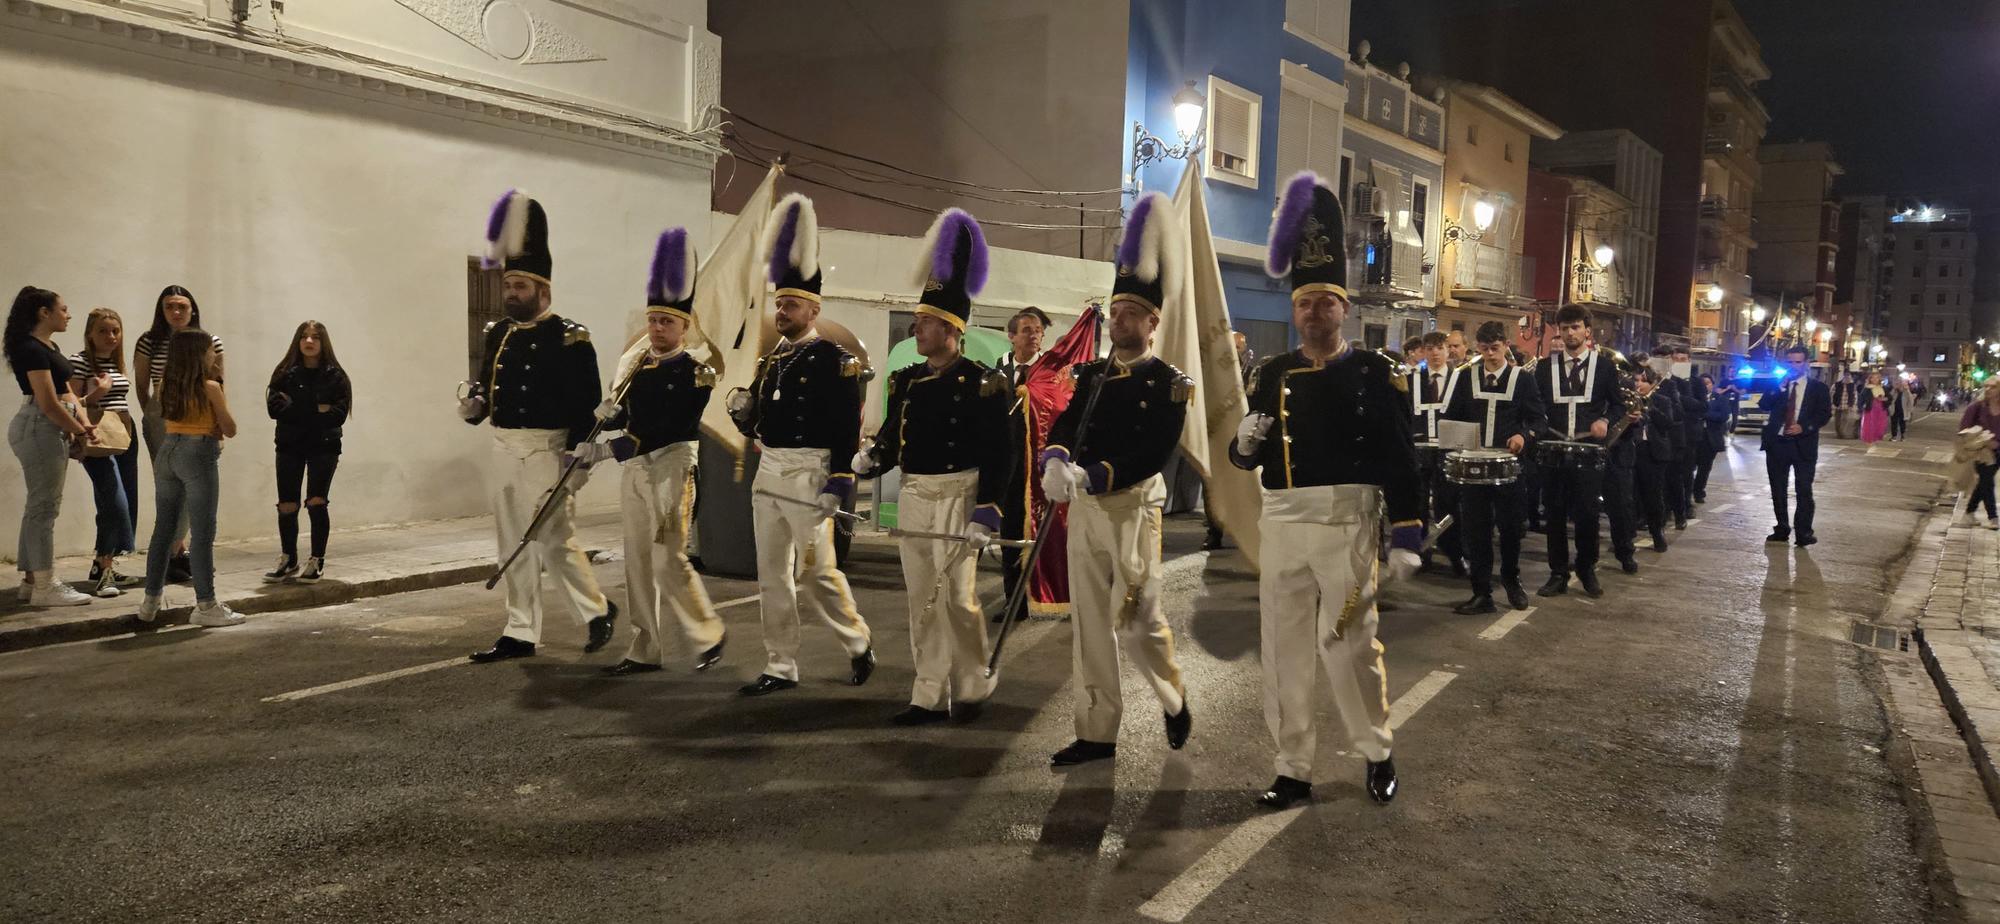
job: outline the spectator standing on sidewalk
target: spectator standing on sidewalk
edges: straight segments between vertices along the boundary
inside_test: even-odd
[[[160,402],[169,342],[172,335],[180,330],[203,327],[199,306],[188,289],[178,285],[168,285],[158,295],[150,329],[140,334],[134,344],[134,380],[142,411],[142,428],[147,451],[157,473],[159,449],[168,433]],[[183,517],[168,536],[174,548],[169,565],[169,583],[188,582],[192,569],[187,547],[189,522]],[[221,339],[210,335],[215,355],[214,377],[218,382],[224,378],[223,345]]]
[[[1860,391],[1859,402],[1861,409],[1860,440],[1865,444],[1871,445],[1883,439],[1888,430],[1889,415],[1887,409],[1888,390],[1882,385],[1879,373],[1869,371],[1866,383]]]
[[[1761,435],[1777,523],[1766,542],[1783,543],[1794,538],[1800,548],[1817,543],[1812,524],[1815,507],[1812,490],[1816,469],[1820,430],[1832,419],[1828,385],[1809,375],[1810,352],[1806,346],[1795,344],[1785,349],[1786,378],[1781,389],[1762,396],[1760,407],[1768,415]],[[1788,482],[1795,482],[1796,514],[1789,511]]]
[[[1996,513],[1995,483],[1996,471],[2000,471],[2000,459],[1989,457],[1988,461],[1975,463],[1977,481],[1964,509],[1954,526],[1974,526],[1974,509],[1983,503],[1987,518],[1987,529],[2000,529],[2000,513]],[[1961,430],[1982,426],[1989,434],[1989,448],[2000,454],[2000,379],[1992,379],[1986,383],[1978,399],[1968,404],[1960,419]]]
[[[1909,416],[1914,411],[1915,399],[1907,379],[1900,376],[1895,381],[1889,396],[1889,438],[1901,442],[1906,436]]]
[[[144,581],[115,571],[115,558],[135,551],[135,518],[138,507],[137,438],[131,438],[125,450],[113,456],[87,456],[81,461],[92,482],[96,513],[95,559],[89,577],[92,595],[112,598]],[[89,313],[85,329],[83,349],[70,356],[73,375],[70,388],[95,415],[93,421],[115,416],[128,435],[136,434],[129,410],[130,383],[123,354],[123,326],[121,317],[114,309],[99,307]]]
[[[284,358],[275,368],[267,389],[267,413],[277,423],[275,435],[279,534],[282,552],[273,570],[262,576],[267,584],[295,579],[304,584],[321,580],[330,531],[328,496],[342,447],[342,426],[352,410],[351,384],[336,357],[325,325],[313,319],[300,323]],[[304,479],[303,503],[311,522],[311,553],[301,568],[296,540]]]
[[[9,425],[9,444],[20,463],[26,483],[17,550],[17,567],[24,575],[20,599],[34,607],[81,605],[92,599],[54,579],[54,536],[72,440],[88,440],[95,429],[79,418],[74,398],[67,387],[72,375],[68,359],[55,347],[53,336],[68,329],[69,309],[57,292],[32,286],[22,287],[11,306],[0,345],[26,400]]]
[[[222,440],[234,436],[238,430],[227,404],[219,369],[220,357],[213,337],[190,326],[175,332],[167,344],[159,399],[164,432],[155,456],[156,519],[148,547],[145,596],[137,615],[142,622],[152,623],[160,614],[174,531],[185,514],[190,536],[188,550],[197,600],[193,623],[208,627],[236,625],[244,619],[218,600],[215,592],[213,552],[219,496],[219,460]]]

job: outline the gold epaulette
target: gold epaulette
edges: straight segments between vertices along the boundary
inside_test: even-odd
[[[1011,389],[1011,381],[1006,374],[994,369],[986,369],[982,377],[979,392],[981,397],[991,397],[1008,393]]]
[[[694,371],[694,378],[695,386],[699,388],[713,388],[717,380],[717,374],[711,366],[698,362]]]
[[[563,345],[567,347],[580,343],[590,343],[590,334],[588,328],[580,324],[566,321],[563,336]]]
[[[1185,374],[1175,376],[1170,388],[1170,399],[1177,403],[1187,403],[1192,397],[1196,387],[1194,380]]]
[[[848,354],[843,354],[840,361],[840,376],[844,378],[857,377],[862,374],[863,364],[859,358]]]

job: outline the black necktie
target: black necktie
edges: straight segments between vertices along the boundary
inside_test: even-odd
[[[1484,379],[1484,389],[1490,391],[1497,390],[1497,375],[1488,372]]]
[[[1576,395],[1580,393],[1583,386],[1584,370],[1584,361],[1580,359],[1571,359],[1569,368],[1566,376],[1567,382],[1567,392],[1572,395]]]

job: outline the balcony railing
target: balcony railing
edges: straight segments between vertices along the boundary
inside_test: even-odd
[[[1723,197],[1718,195],[1703,196],[1700,201],[1700,215],[1701,219],[1721,220],[1726,216],[1728,208],[1727,200]]]
[[[1529,283],[1532,276],[1532,261],[1501,246],[1467,243],[1462,245],[1456,264],[1453,285],[1453,295],[1485,300],[1503,300],[1531,299]]]

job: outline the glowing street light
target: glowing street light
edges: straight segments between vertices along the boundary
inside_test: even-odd
[[[1805,322],[1805,330],[1810,333],[1816,330],[1819,326],[1817,320],[1813,318],[1808,318]]]
[[[1194,137],[1200,127],[1205,108],[1205,101],[1201,93],[1196,89],[1193,81],[1188,81],[1186,85],[1173,96],[1173,116],[1178,134],[1184,139]]]
[[[1777,321],[1777,326],[1782,330],[1790,330],[1793,325],[1793,318],[1789,315],[1781,315]]]
[[[1475,229],[1482,234],[1491,227],[1496,217],[1496,210],[1494,204],[1482,199],[1475,202],[1473,209],[1473,218]]]
[[[1609,268],[1615,257],[1615,250],[1607,244],[1599,243],[1593,251],[1593,257],[1600,268]]]

